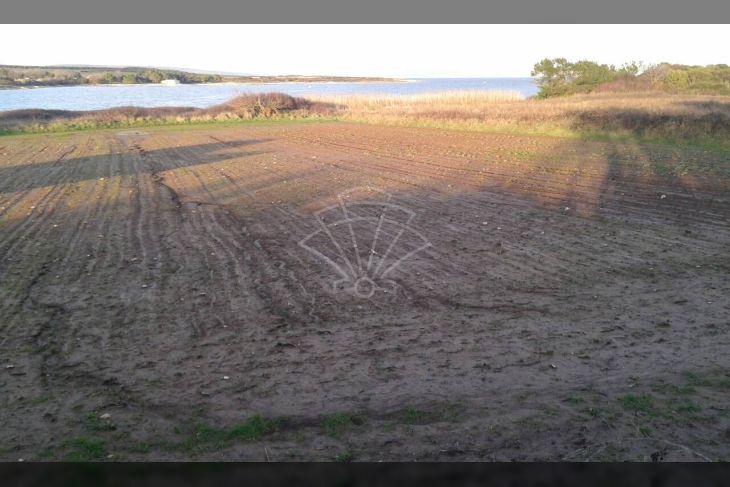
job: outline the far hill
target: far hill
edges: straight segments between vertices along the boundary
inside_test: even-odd
[[[361,82],[398,81],[388,78],[366,77],[310,76],[287,75],[283,76],[267,76],[239,75],[193,72],[174,69],[141,67],[112,67],[79,65],[73,66],[26,66],[0,65],[0,88],[46,86],[96,85],[109,84],[135,84],[158,83],[166,79],[174,79],[183,84],[237,82],[245,83],[320,82]]]

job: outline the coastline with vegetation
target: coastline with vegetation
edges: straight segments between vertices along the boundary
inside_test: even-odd
[[[420,79],[416,85],[199,87],[195,85],[111,88],[109,84],[0,92],[0,164],[0,402],[0,461],[138,462],[143,461],[475,461],[730,461],[730,102],[726,67],[614,66],[558,58],[537,62],[531,79]],[[473,63],[487,42],[470,49],[461,42],[454,65]],[[331,55],[332,49],[303,50],[307,64]],[[91,466],[66,480],[101,478]],[[434,47],[413,36],[411,50]],[[421,70],[445,61],[431,54]],[[159,45],[161,59],[178,44]],[[366,50],[373,39],[357,37]],[[361,63],[358,49],[347,60]],[[128,37],[115,37],[127,51]],[[534,45],[536,33],[522,36]]]
[[[211,73],[195,73],[181,70],[133,67],[116,68],[108,67],[66,66],[53,67],[0,65],[0,89],[35,88],[57,86],[82,86],[149,85],[157,85],[166,80],[173,80],[182,84],[257,84],[280,83],[322,83],[327,82],[356,83],[401,82],[406,80],[376,77],[322,76],[288,75],[272,76],[219,74]]]
[[[383,125],[425,127],[460,130],[606,139],[694,145],[719,150],[730,150],[730,67],[719,65],[700,67],[661,65],[645,68],[634,62],[619,68],[585,61],[574,63],[559,58],[537,62],[532,73],[540,89],[538,96],[525,99],[518,93],[490,91],[452,92],[411,95],[327,95],[299,98],[280,93],[248,94],[209,108],[175,107],[144,108],[127,107],[81,112],[57,110],[20,110],[0,112],[0,134],[197,123],[231,122],[256,119],[317,120],[338,120]]]

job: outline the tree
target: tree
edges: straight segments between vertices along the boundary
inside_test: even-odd
[[[669,89],[674,91],[678,91],[689,88],[690,83],[690,79],[688,71],[673,69],[666,76],[663,81],[664,85]]]
[[[136,84],[138,81],[137,77],[135,74],[129,73],[131,74],[125,74],[122,79],[122,83],[125,84]]]
[[[115,83],[119,80],[118,79],[114,74],[110,72],[106,72],[100,81],[102,83],[106,83],[108,84]]]
[[[160,72],[156,70],[149,70],[151,71],[147,71],[143,74],[143,78],[145,78],[148,82],[153,83],[160,83],[164,78],[165,80],[163,73]]]
[[[535,64],[531,74],[535,78],[537,83],[540,88],[538,95],[541,98],[546,98],[552,96],[560,96],[568,93],[570,80],[570,63],[564,58],[560,58],[550,59],[546,58]]]
[[[563,58],[548,59],[546,58],[534,65],[532,75],[536,80],[539,87],[538,97],[543,98],[566,95],[576,93],[587,93],[592,91],[598,86],[613,81],[622,76],[635,77],[640,71],[640,63],[634,62],[628,63],[617,69],[614,65],[600,64],[592,61],[584,60],[572,63]]]

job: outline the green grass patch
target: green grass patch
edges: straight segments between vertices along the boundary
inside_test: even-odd
[[[89,414],[86,418],[84,424],[89,431],[96,432],[112,431],[116,429],[116,426],[110,421],[106,419],[103,419],[98,416],[94,414]]]
[[[244,423],[237,425],[228,432],[229,439],[237,441],[256,441],[260,439],[265,435],[273,431],[275,427],[274,423],[265,419],[260,416],[254,416]]]
[[[55,457],[55,453],[53,449],[51,448],[44,448],[44,449],[37,453],[36,456],[36,460],[39,461],[46,461],[53,460]]]
[[[259,440],[264,436],[276,430],[277,423],[258,416],[253,416],[245,422],[226,430],[212,427],[208,425],[201,423],[196,424],[188,437],[178,444],[170,445],[171,449],[181,449],[193,454],[202,452],[219,450],[227,447],[236,442],[246,442]]]
[[[338,413],[326,416],[322,420],[321,426],[325,434],[332,437],[338,437],[348,429],[353,426],[357,426],[362,425],[364,421],[363,418],[359,415],[347,413]]]
[[[635,413],[640,413],[650,418],[655,418],[658,414],[653,397],[647,394],[641,395],[636,395],[628,394],[619,399],[622,406],[625,410]]]
[[[24,402],[25,404],[26,405],[32,407],[32,406],[36,406],[41,405],[46,403],[51,399],[51,395],[41,395],[36,397],[26,398]]]
[[[648,394],[638,395],[625,395],[619,399],[622,406],[625,410],[632,412],[649,420],[663,419],[668,420],[676,420],[680,419],[689,420],[699,420],[703,419],[699,414],[703,408],[687,396],[692,389],[685,386],[675,386],[669,391],[680,391],[669,397],[659,398]]]
[[[419,410],[413,407],[407,407],[402,414],[402,422],[407,425],[414,425],[427,422],[429,417],[429,413],[425,411]]]
[[[335,462],[344,463],[348,463],[353,461],[354,460],[354,456],[352,452],[349,451],[345,451],[338,454],[334,457]]]
[[[149,453],[152,449],[152,445],[148,443],[144,442],[129,445],[126,449],[127,452],[135,454],[145,454]]]
[[[505,123],[501,124],[473,122],[407,119],[395,120],[375,120],[339,118],[340,120],[371,125],[422,128],[438,129],[462,132],[472,132],[537,137],[557,138],[578,140],[592,142],[609,142],[627,144],[649,144],[694,149],[702,149],[710,151],[723,153],[730,150],[730,141],[723,137],[662,137],[650,135],[639,135],[627,132],[608,129],[604,131],[588,130],[579,130],[547,124],[537,124],[533,126],[523,125],[516,123]]]
[[[565,399],[565,402],[572,405],[580,405],[584,403],[586,401],[582,398],[577,396],[569,396],[569,397]]]
[[[537,154],[535,152],[524,150],[514,150],[506,152],[513,158],[519,160],[529,160],[535,158]]]
[[[672,403],[670,406],[672,410],[683,415],[694,416],[701,411],[701,407],[695,403],[688,399],[683,399]]]
[[[219,121],[215,120],[203,121],[199,120],[187,122],[169,121],[147,121],[89,124],[59,123],[44,128],[0,129],[0,136],[28,136],[42,134],[64,135],[83,132],[129,129],[188,129],[193,130],[201,128],[224,128],[244,126],[259,125],[305,123],[319,123],[337,121],[332,117],[317,117],[290,118],[286,117],[276,118],[260,118]]]
[[[73,461],[77,462],[98,461],[104,459],[107,455],[105,443],[104,440],[84,438],[75,438],[63,442],[60,448],[67,450],[63,457],[63,461]]]
[[[673,396],[683,396],[694,395],[697,391],[695,386],[686,384],[682,385],[664,384],[659,384],[652,387],[652,390],[658,393]]]
[[[425,424],[445,421],[448,422],[457,422],[463,410],[462,405],[455,403],[443,403],[428,409],[419,409],[413,406],[408,406],[397,415],[399,420],[404,424],[411,426],[419,424]]]
[[[726,391],[730,390],[730,376],[728,372],[719,370],[704,373],[686,372],[684,373],[684,377],[687,384],[696,387],[701,387]]]

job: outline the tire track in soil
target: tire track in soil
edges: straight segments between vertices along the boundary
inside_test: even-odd
[[[283,261],[274,258],[266,248],[266,238],[262,235],[251,236],[241,241],[240,237],[228,233],[229,239],[215,239],[216,231],[221,231],[223,227],[211,227],[211,222],[217,222],[217,218],[228,220],[232,226],[246,227],[246,233],[251,232],[252,227],[247,227],[245,219],[239,219],[235,217],[236,204],[222,204],[216,196],[217,193],[227,194],[226,187],[220,187],[215,191],[205,182],[212,179],[211,173],[219,175],[233,189],[233,193],[243,196],[255,206],[264,207],[267,203],[247,189],[237,184],[229,174],[219,167],[222,163],[211,164],[181,167],[185,174],[189,174],[200,185],[208,199],[204,201],[194,201],[198,206],[198,215],[208,212],[208,217],[202,221],[201,226],[208,231],[203,234],[212,235],[218,246],[209,246],[204,253],[211,269],[221,267],[226,268],[229,261],[236,262],[236,266],[243,264],[248,270],[247,274],[254,276],[277,276],[265,278],[252,277],[258,296],[265,301],[274,315],[279,316],[281,322],[302,322],[302,316],[309,316],[302,308],[298,283],[280,277],[282,268],[275,270],[266,264],[273,258],[282,265]],[[268,217],[260,215],[256,218],[268,220],[268,228],[275,226],[282,234],[291,230],[292,226],[300,222],[303,218],[274,203],[271,208],[288,219],[283,223],[275,214]],[[234,242],[238,240],[244,250],[244,255],[252,257],[241,262],[238,252],[227,244],[229,240]],[[218,257],[222,252],[229,257],[227,261],[215,262],[209,256]],[[225,280],[224,285],[226,294],[232,296],[236,292]],[[184,159],[194,159],[194,154],[190,156],[184,151],[174,150]],[[222,145],[231,146],[236,145],[218,138],[212,138]],[[269,282],[283,284],[283,288],[279,287],[275,289],[268,285]],[[188,202],[188,197],[182,196],[182,200]],[[175,181],[181,185],[185,183]]]
[[[42,286],[43,281],[51,274],[51,265],[57,261],[62,249],[56,246],[45,253],[43,261],[39,262],[38,270],[26,269],[20,279],[30,277],[26,285],[20,284],[22,288],[20,301],[14,309],[21,313],[24,309],[31,313],[39,315],[34,332],[27,325],[10,332],[14,325],[13,320],[9,320],[3,330],[3,343],[10,339],[21,338],[31,333],[39,362],[37,376],[44,387],[48,386],[49,380],[53,375],[52,370],[59,366],[57,359],[62,346],[60,334],[65,332],[67,311],[62,304],[49,302],[43,297],[34,296],[36,288]],[[79,168],[75,167],[66,178],[60,178],[56,180],[55,192],[48,191],[35,207],[42,206],[39,217],[30,225],[21,224],[17,230],[4,243],[9,246],[5,251],[13,255],[17,249],[22,253],[26,250],[17,248],[25,240],[32,240],[38,246],[49,241],[48,234],[59,225],[50,225],[47,220],[58,213],[63,213],[63,200],[73,188],[73,183]],[[52,163],[56,166],[62,165],[64,159],[77,150],[77,146],[73,145]],[[54,177],[57,172],[51,172]]]
[[[9,269],[15,261],[20,261],[21,257],[31,253],[36,256],[40,253],[39,248],[32,252],[28,247],[30,242],[37,248],[48,241],[47,235],[55,228],[48,223],[48,219],[55,214],[61,200],[69,191],[69,182],[73,177],[73,173],[66,178],[57,179],[55,186],[45,193],[36,204],[37,212],[33,212],[36,218],[27,218],[22,222],[0,242],[0,252],[7,257],[3,260],[7,263],[0,271],[6,278],[9,273]],[[26,304],[39,280],[48,273],[48,265],[59,252],[59,247],[51,249],[42,262],[34,258],[34,264],[29,268],[25,268],[19,279],[29,279],[29,284],[20,283],[15,289],[20,289],[19,296],[19,303],[15,309],[22,309]],[[10,331],[14,328],[14,320],[10,319],[3,329],[7,339],[11,335]],[[57,174],[53,172],[53,177]],[[16,330],[22,332],[26,330]],[[66,154],[70,154],[69,150]]]
[[[609,256],[605,260],[595,254],[594,250],[596,246],[594,241],[576,240],[568,242],[562,242],[561,245],[570,244],[574,250],[574,255],[581,258],[594,260],[606,264],[612,260],[613,256]],[[667,242],[659,237],[637,232],[634,236],[636,241],[642,241],[643,246],[646,247],[649,239],[656,239],[661,246]],[[640,209],[646,209],[647,211],[639,215],[645,225],[647,219],[650,219],[648,213],[657,211],[655,207],[650,207],[647,205],[636,205]],[[363,146],[355,146],[347,144],[339,144],[335,143],[330,145],[357,150],[362,150]],[[315,140],[304,138],[299,138],[307,143],[317,143],[321,145],[326,145],[330,143],[321,139]],[[573,259],[560,266],[566,268],[580,266],[576,259]],[[379,157],[390,157],[389,153],[384,154],[379,151],[368,148],[367,150],[370,154],[374,154]],[[395,156],[398,161],[419,164],[424,161],[404,158]],[[727,226],[716,220],[708,220],[709,225],[719,225],[724,230]],[[541,267],[537,263],[543,261],[544,254],[530,265],[532,267]],[[627,260],[642,260],[632,257],[628,251],[623,257]],[[388,169],[386,165],[377,165],[378,170]],[[358,162],[359,167],[370,167],[370,165]],[[576,250],[580,247],[579,242],[585,249],[584,251]],[[677,206],[669,206],[669,210],[676,210]],[[449,168],[451,167],[438,164],[435,165],[440,167]],[[656,223],[662,222],[662,218],[657,218]],[[591,186],[585,186],[588,188],[594,188]],[[479,171],[472,171],[478,174]],[[654,247],[654,251],[659,250]],[[421,172],[420,168],[417,172]]]
[[[722,294],[728,284],[717,269],[695,270],[693,263],[729,251],[722,205],[710,191],[692,203],[688,199],[654,208],[651,189],[630,195],[638,204],[623,206],[615,187],[606,187],[601,204],[612,209],[593,217],[565,215],[514,188],[480,187],[486,177],[478,171],[457,171],[462,160],[442,158],[464,182],[454,185],[435,167],[420,172],[421,160],[436,163],[446,142],[454,152],[477,151],[485,142],[470,136],[426,141],[419,154],[402,159],[412,132],[362,129],[362,143],[373,150],[359,163],[356,149],[295,139],[307,129],[324,142],[341,139],[347,127],[316,128],[204,129],[187,137],[166,133],[131,139],[109,135],[84,135],[110,153],[97,159],[89,140],[64,157],[62,147],[28,150],[28,162],[62,157],[39,181],[62,189],[33,188],[22,197],[44,199],[35,222],[11,222],[0,249],[11,248],[16,258],[2,262],[11,269],[10,284],[22,298],[20,306],[0,307],[0,323],[17,328],[3,333],[0,350],[18,364],[31,344],[38,363],[24,379],[6,383],[12,398],[37,383],[54,395],[50,402],[60,405],[59,396],[72,387],[85,402],[128,403],[140,415],[133,428],[157,434],[169,425],[164,412],[181,417],[191,408],[206,407],[226,420],[261,412],[292,412],[314,419],[322,411],[367,405],[372,417],[415,399],[476,400],[519,382],[539,399],[553,395],[559,381],[561,394],[573,393],[576,384],[597,382],[618,394],[625,390],[629,372],[649,360],[656,364],[653,379],[698,362],[721,346],[724,336],[697,335],[705,319],[716,323],[728,316],[721,303],[705,304],[704,286]],[[435,244],[397,274],[406,289],[406,301],[364,302],[329,295],[312,284],[326,278],[297,252],[296,241],[314,227],[310,212],[329,203],[338,188],[377,182],[394,191],[398,202],[417,212],[417,222]],[[30,408],[13,417],[36,446],[47,446],[52,429]],[[677,295],[689,301],[673,322],[689,323],[656,331],[652,321]],[[653,277],[637,277],[635,267],[653,262],[673,267]],[[237,153],[238,141],[267,140],[266,153]],[[575,202],[601,186],[578,176],[573,182],[581,185]],[[570,352],[586,349],[592,358],[574,369]],[[621,347],[620,353],[590,340],[597,336]],[[9,172],[21,187],[31,172]],[[545,342],[556,352],[552,360],[541,356]],[[93,166],[68,163],[70,158],[99,161]],[[541,370],[547,359],[557,362],[558,369]],[[220,381],[220,374],[233,369],[232,381]],[[618,275],[603,275],[606,266],[618,267]],[[691,220],[693,234],[684,233],[683,220]],[[223,147],[203,145],[209,136]],[[622,280],[632,286],[627,290],[614,284]],[[504,398],[504,412],[515,406]],[[608,325],[621,327],[602,335]],[[606,241],[610,251],[599,253]]]
[[[181,198],[178,187],[174,184],[166,181],[168,174],[176,174],[182,172],[198,181],[204,187],[204,183],[195,170],[186,167],[186,162],[199,160],[195,151],[168,147],[165,151],[167,157],[157,168],[153,175],[154,183],[168,193],[174,206],[178,209],[183,224],[179,232],[175,232],[174,238],[188,242],[186,247],[192,250],[194,254],[203,259],[207,273],[204,286],[206,290],[197,301],[206,301],[205,306],[196,305],[192,311],[192,319],[189,325],[193,332],[194,337],[199,340],[207,336],[211,320],[211,314],[215,319],[215,324],[220,325],[224,321],[216,311],[216,305],[219,301],[218,292],[212,284],[220,277],[225,275],[228,271],[228,266],[224,265],[219,258],[211,258],[218,255],[221,251],[217,246],[210,243],[211,233],[206,229],[204,211],[198,204],[189,203]],[[224,278],[221,282],[224,295],[230,296],[228,281]],[[184,266],[193,266],[196,262],[186,259]],[[208,236],[202,240],[198,237],[202,235]],[[184,182],[180,187],[185,188]],[[178,182],[177,176],[173,179]],[[172,238],[172,234],[166,238]],[[226,303],[225,298],[221,302]]]
[[[5,238],[0,239],[0,253],[9,254],[16,248],[19,241],[28,238],[39,225],[46,222],[47,218],[53,213],[55,206],[69,190],[75,174],[80,170],[75,166],[75,170],[66,174],[62,171],[50,171],[48,176],[41,186],[36,185],[37,191],[41,192],[41,188],[49,187],[45,193],[32,205],[31,210],[26,216],[25,220],[17,226],[13,232],[7,234]],[[18,204],[30,194],[34,190],[30,190],[15,203]],[[28,218],[28,216],[37,216],[36,218]]]

